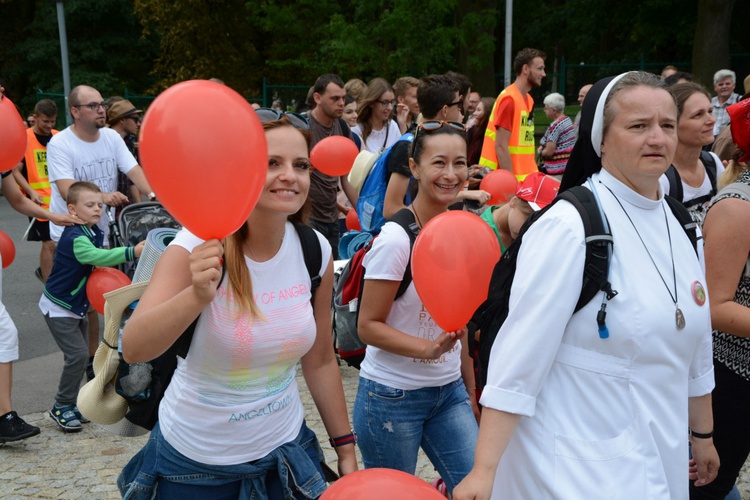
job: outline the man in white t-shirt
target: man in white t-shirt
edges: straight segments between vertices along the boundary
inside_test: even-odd
[[[64,214],[68,213],[66,200],[69,187],[76,181],[90,181],[100,187],[105,205],[116,207],[129,199],[117,190],[117,176],[118,170],[128,176],[142,193],[150,193],[150,197],[154,198],[152,191],[143,171],[127,148],[123,138],[115,131],[105,127],[107,117],[102,96],[97,90],[88,86],[83,85],[73,88],[68,97],[68,104],[74,124],[54,136],[47,145],[47,158],[49,178],[52,190],[50,205],[50,212]],[[89,322],[89,353],[91,359],[96,351],[99,340],[99,324],[97,311],[91,311],[88,316]],[[105,212],[98,224],[104,233],[104,241],[106,247],[109,228],[109,220]],[[53,241],[59,241],[63,228],[50,223],[50,236]]]
[[[65,200],[69,186],[76,181],[89,181],[99,186],[102,191],[104,203],[109,206],[118,206],[127,200],[126,196],[117,191],[117,171],[121,171],[129,177],[143,193],[152,193],[142,169],[128,150],[121,136],[115,131],[106,127],[106,112],[101,94],[94,88],[82,85],[74,88],[69,95],[68,103],[74,124],[59,133],[49,142],[47,156],[49,175],[52,191],[50,211],[57,213],[67,213],[67,205]],[[58,241],[62,231],[59,227],[50,224],[51,240]],[[105,247],[108,233],[108,217],[102,217],[99,226],[105,234]]]

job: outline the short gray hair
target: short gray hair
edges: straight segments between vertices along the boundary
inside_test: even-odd
[[[565,101],[564,96],[558,93],[551,93],[545,97],[543,101],[544,105],[548,106],[555,110],[556,112],[561,113],[564,111],[565,105]]]
[[[736,82],[736,75],[734,71],[726,69],[721,69],[714,74],[713,80],[714,86],[720,81],[725,79],[731,76],[732,83],[735,84]]]

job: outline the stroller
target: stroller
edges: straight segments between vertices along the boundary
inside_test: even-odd
[[[181,225],[167,211],[160,202],[144,202],[128,205],[120,211],[119,218],[115,221],[114,208],[110,208],[109,238],[110,248],[121,246],[133,246],[146,239],[149,231],[158,228],[166,228],[181,229]],[[117,267],[132,279],[136,267],[134,262],[127,262]]]

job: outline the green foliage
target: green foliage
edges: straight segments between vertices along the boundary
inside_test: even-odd
[[[146,88],[151,82],[150,70],[157,47],[141,38],[141,28],[133,13],[131,3],[118,0],[66,0],[64,5],[72,86],[84,83],[96,87],[104,96],[122,93],[125,88],[138,91]],[[36,2],[26,2],[26,8],[35,7],[26,13],[30,22],[25,25],[16,42],[8,45],[4,75],[17,89],[22,90],[23,96],[18,102],[23,109],[32,109],[35,101],[35,89],[40,88],[49,92],[63,93],[62,74],[57,16],[55,2],[40,0]],[[15,2],[8,2],[7,9],[11,8]]]

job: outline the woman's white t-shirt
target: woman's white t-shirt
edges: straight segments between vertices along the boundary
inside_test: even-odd
[[[457,342],[452,350],[435,360],[421,359],[398,355],[372,346],[367,347],[365,358],[361,364],[360,375],[365,378],[396,389],[413,390],[425,387],[439,387],[457,380],[461,375],[461,343]],[[410,257],[410,239],[404,229],[396,222],[386,222],[363,261],[366,280],[375,279],[401,282]],[[433,340],[442,333],[442,329],[435,323],[419,297],[412,281],[403,296],[394,301],[386,321],[388,325],[414,337]],[[368,296],[364,295],[361,300],[366,301]]]
[[[184,456],[202,463],[220,465],[237,464],[261,458],[279,446],[296,438],[303,421],[304,413],[295,377],[298,360],[312,347],[316,337],[316,326],[311,303],[310,281],[297,232],[291,223],[287,223],[284,238],[280,250],[271,260],[259,263],[244,257],[251,274],[255,300],[265,319],[251,318],[245,313],[239,316],[234,309],[231,288],[226,274],[213,300],[202,312],[186,359],[178,358],[178,366],[159,408],[160,429],[166,440]],[[183,228],[171,244],[191,251],[204,241]],[[316,231],[322,250],[321,276],[331,257],[331,245]]]
[[[366,150],[378,154],[395,144],[402,134],[398,125],[394,120],[389,120],[387,127],[385,126],[380,130],[372,130],[366,141],[362,141]],[[357,124],[356,126],[352,127],[352,131],[362,139],[362,132],[361,125]]]

